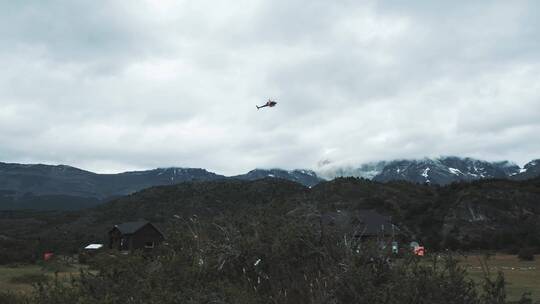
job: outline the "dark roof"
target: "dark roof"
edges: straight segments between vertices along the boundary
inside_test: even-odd
[[[322,220],[323,224],[336,226],[340,229],[350,229],[350,226],[358,228],[358,235],[366,236],[391,235],[392,233],[393,225],[390,216],[381,215],[381,214],[374,210],[359,210],[355,211],[339,210],[335,212],[327,212],[322,215]],[[400,230],[395,225],[394,227],[396,232]]]
[[[138,221],[134,222],[128,222],[117,225],[115,225],[115,229],[116,228],[123,234],[132,234],[136,232],[142,228],[150,222],[147,221]]]
[[[391,234],[393,225],[391,221],[391,217],[382,215],[373,210],[360,210],[358,213],[359,220],[364,227],[362,228],[360,233],[365,236],[373,236],[378,235],[381,233],[387,234]]]

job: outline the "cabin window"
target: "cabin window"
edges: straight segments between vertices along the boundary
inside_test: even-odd
[[[154,242],[146,242],[145,244],[145,248],[154,248]]]

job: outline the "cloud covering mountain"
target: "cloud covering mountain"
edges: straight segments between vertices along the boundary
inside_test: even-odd
[[[254,168],[314,168],[320,160],[330,160],[342,166],[385,159],[432,157],[442,155],[466,155],[491,161],[512,159],[523,165],[539,152],[540,114],[540,4],[536,1],[455,1],[447,3],[424,1],[261,1],[102,1],[80,2],[55,0],[51,1],[5,1],[0,4],[0,150],[1,161],[25,163],[67,163],[93,171],[112,172],[169,166],[202,167],[225,175],[236,175]],[[279,100],[277,108],[257,112],[254,106],[270,97]]]

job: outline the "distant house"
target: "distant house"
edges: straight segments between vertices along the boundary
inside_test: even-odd
[[[393,224],[390,216],[381,215],[377,212],[373,210],[360,210],[358,214],[358,218],[360,222],[360,228],[358,231],[356,236],[365,239],[369,238],[373,238],[384,239],[393,236],[399,229]]]
[[[333,226],[340,230],[347,231],[352,227],[355,229],[354,236],[363,240],[373,239],[381,241],[390,239],[393,236],[399,232],[399,230],[392,222],[390,216],[383,215],[374,210],[361,210],[353,211],[339,210],[335,212],[326,212],[322,217],[322,224],[329,226]]]
[[[164,240],[164,236],[154,225],[147,221],[138,221],[136,222],[128,222],[116,225],[109,232],[109,248],[122,251],[129,251],[151,249],[160,244]]]

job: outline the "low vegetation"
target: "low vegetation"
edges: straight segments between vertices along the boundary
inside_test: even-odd
[[[169,236],[168,243],[152,251],[125,255],[107,252],[92,259],[90,269],[68,279],[36,283],[33,292],[25,295],[1,294],[0,298],[13,303],[63,304],[74,303],[268,303],[442,303],[476,304],[507,303],[504,275],[488,276],[476,282],[468,277],[466,269],[450,255],[434,255],[426,260],[410,255],[394,256],[373,242],[360,242],[349,233],[328,227],[322,230],[316,215],[309,213],[291,213],[273,216],[268,210],[281,210],[280,206],[271,204],[250,213],[250,218],[241,213],[234,216],[223,215],[208,221],[193,217],[176,220],[174,232]],[[515,303],[533,303],[525,295]]]
[[[398,237],[402,244],[413,239],[425,245],[430,253],[463,250],[490,249],[518,253],[521,248],[531,248],[533,255],[540,246],[540,230],[539,217],[540,179],[522,182],[502,181],[487,181],[438,187],[397,182],[385,184],[349,178],[320,184],[312,189],[287,181],[263,180],[252,182],[230,181],[191,183],[149,189],[82,213],[57,214],[52,216],[35,213],[30,217],[14,213],[9,214],[9,221],[0,223],[3,233],[2,251],[13,263],[20,260],[13,247],[26,255],[30,263],[39,259],[43,251],[53,250],[56,254],[74,255],[88,242],[104,242],[106,232],[113,224],[143,218],[159,225],[167,234],[167,243],[151,252],[128,255],[105,253],[90,261],[90,268],[76,275],[35,283],[33,291],[24,295],[2,294],[8,303],[322,303],[509,303],[531,303],[531,299],[513,290],[511,298],[506,295],[515,282],[512,274],[499,270],[489,273],[472,271],[451,256],[433,254],[428,262],[406,254],[394,257],[374,243],[359,242],[355,237],[358,223],[355,212],[365,209],[374,209],[381,213],[391,215],[400,228]],[[347,221],[338,224],[321,220],[330,214],[342,214]]]
[[[537,257],[534,261],[525,261],[521,260],[515,255],[500,254],[488,255],[490,256],[473,254],[463,257],[459,257],[460,265],[466,269],[469,277],[473,279],[476,283],[480,283],[484,280],[486,273],[493,277],[500,272],[504,274],[507,295],[509,299],[515,301],[519,299],[522,294],[529,293],[531,298],[536,301],[540,302],[540,262]]]

